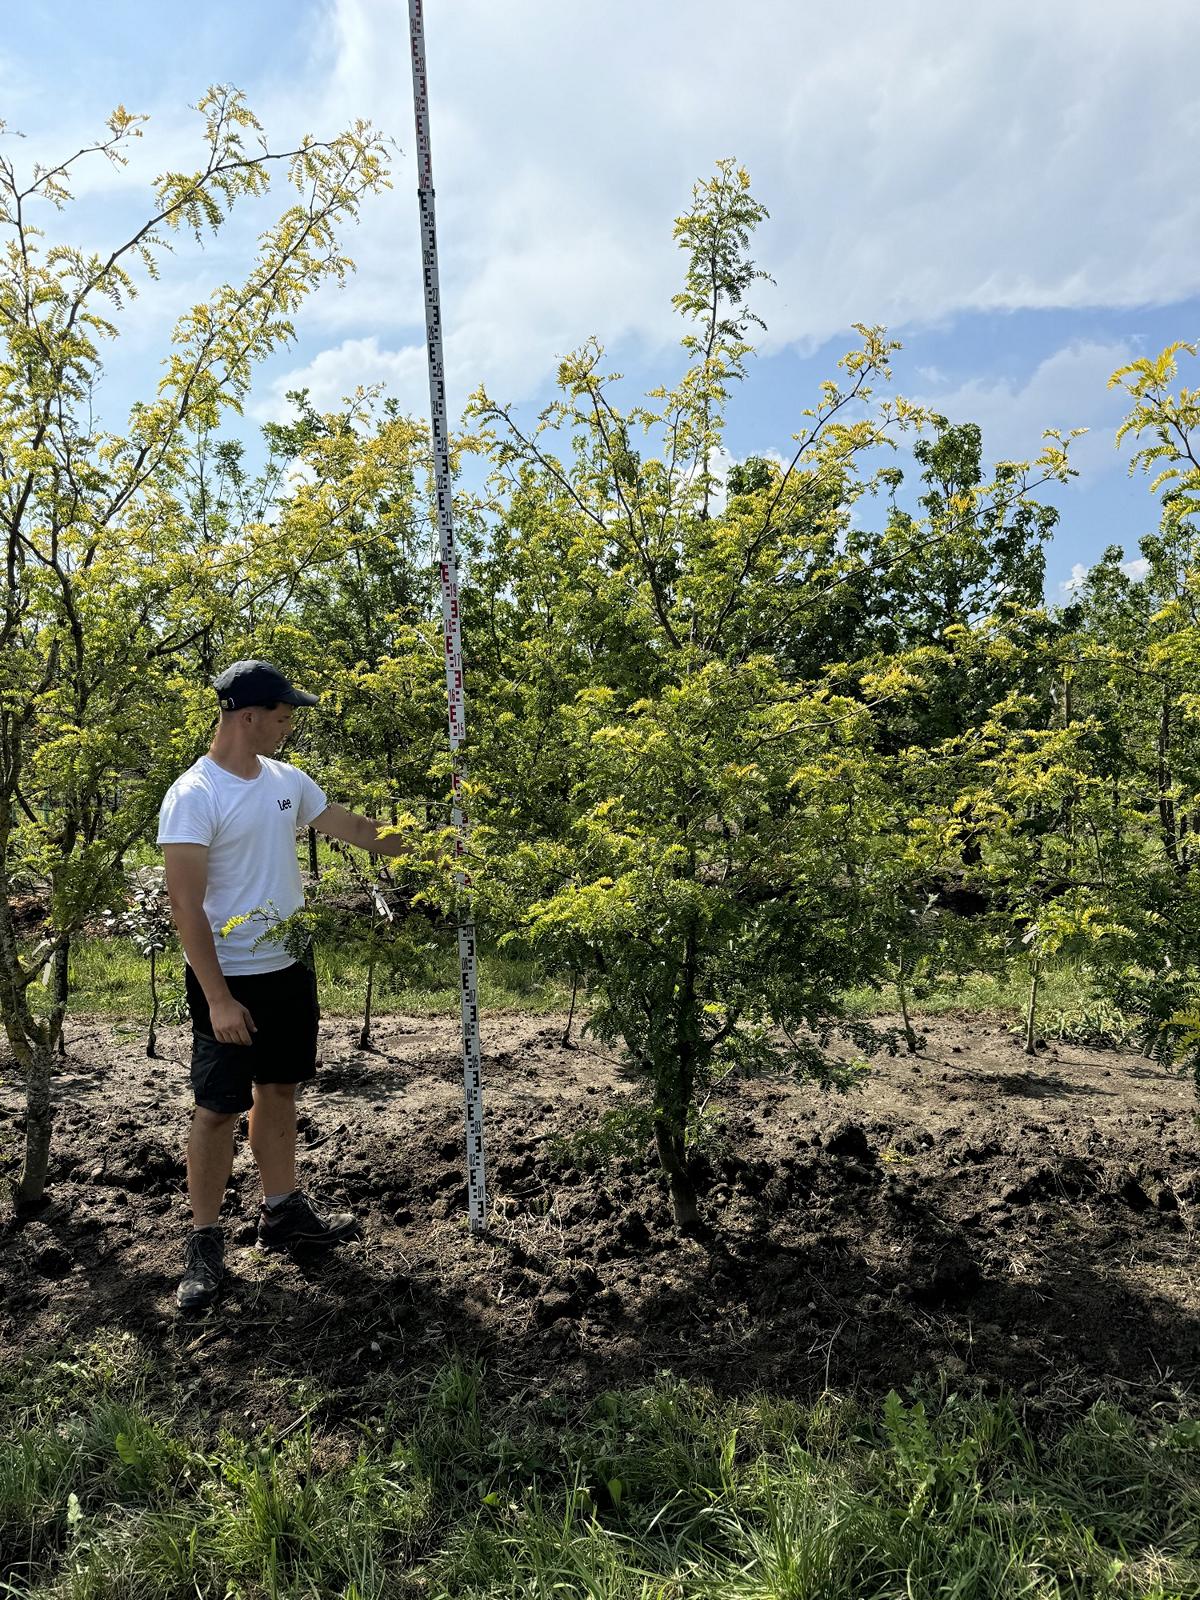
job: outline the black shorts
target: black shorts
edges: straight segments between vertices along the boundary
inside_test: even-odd
[[[308,963],[298,962],[284,969],[263,974],[231,975],[226,980],[232,996],[248,1009],[256,1026],[250,1047],[219,1042],[213,1035],[207,999],[192,969],[185,965],[185,984],[193,1031],[191,1078],[196,1105],[215,1112],[229,1114],[249,1110],[253,1104],[252,1083],[296,1084],[315,1077],[319,1013],[315,972]]]

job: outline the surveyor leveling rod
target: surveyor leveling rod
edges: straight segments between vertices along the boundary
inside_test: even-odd
[[[457,565],[454,543],[437,251],[422,0],[409,0],[410,27],[431,414],[437,512],[440,542],[442,603],[453,792],[460,970],[469,1218],[472,1234],[482,1234],[486,1224],[486,1191],[475,931],[466,856],[469,821],[464,798],[462,749],[466,738],[465,701]]]

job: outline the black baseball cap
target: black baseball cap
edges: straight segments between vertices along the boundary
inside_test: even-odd
[[[281,703],[297,706],[312,706],[318,704],[318,697],[296,689],[278,669],[269,663],[256,660],[244,660],[233,663],[212,681],[222,709],[228,711]]]

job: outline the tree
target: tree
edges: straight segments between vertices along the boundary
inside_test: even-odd
[[[622,1043],[650,1096],[655,1139],[680,1226],[695,1226],[699,1212],[686,1150],[695,1095],[723,1067],[795,1069],[831,1081],[839,1075],[820,1047],[845,985],[878,969],[886,942],[873,891],[886,836],[876,827],[883,799],[868,706],[830,682],[797,682],[785,650],[789,622],[838,584],[838,540],[864,487],[854,463],[916,419],[902,400],[870,407],[872,378],[885,375],[889,345],[874,329],[844,361],[845,384],[827,383],[797,436],[792,462],[741,474],[723,512],[716,512],[711,473],[728,384],[747,356],[745,290],[757,273],[744,254],[757,207],[730,203],[735,169],[723,164],[675,230],[687,253],[688,368],[679,383],[625,414],[617,406],[595,341],[561,365],[562,394],[531,433],[481,392],[473,408],[491,442],[500,517],[477,569],[468,626],[489,698],[475,718],[470,767],[477,805],[480,905],[546,960],[586,975],[592,998],[591,1028]],[[573,457],[564,465],[553,447],[565,435]]]
[[[840,1075],[807,1032],[828,1036],[827,1021],[840,1014],[842,988],[876,973],[886,937],[875,888],[890,841],[879,825],[885,801],[879,768],[871,759],[869,713],[847,701],[789,691],[765,659],[735,665],[711,663],[654,697],[624,705],[611,690],[585,690],[561,710],[557,733],[572,780],[562,834],[530,833],[524,808],[487,762],[490,797],[478,842],[484,855],[483,902],[546,960],[584,967],[592,987],[591,1031],[622,1044],[652,1096],[653,1131],[680,1227],[695,1226],[699,1211],[685,1151],[695,1097],[724,1068],[788,1070],[834,1082]]]
[[[157,1054],[157,1027],[160,1011],[157,959],[175,939],[175,928],[163,870],[158,869],[149,874],[139,874],[130,885],[124,909],[106,913],[104,920],[109,932],[126,935],[149,965],[149,983],[151,999],[151,1013],[148,1026],[146,1055],[154,1059]]]
[[[1114,372],[1109,386],[1123,388],[1133,404],[1117,438],[1135,442],[1129,472],[1145,472],[1161,501],[1158,529],[1139,541],[1142,571],[1136,581],[1126,569],[1121,548],[1111,547],[1089,574],[1079,597],[1078,696],[1100,726],[1094,757],[1108,800],[1107,813],[1123,862],[1115,877],[1123,921],[1137,931],[1123,968],[1108,975],[1108,991],[1121,1007],[1144,1018],[1146,1052],[1200,1067],[1194,1024],[1200,990],[1197,950],[1200,946],[1200,697],[1197,693],[1200,655],[1200,390],[1177,384],[1182,361],[1196,358],[1200,347],[1180,341]]]
[[[118,107],[98,143],[26,179],[0,157],[0,225],[8,236],[0,266],[0,521],[6,575],[0,641],[0,1013],[27,1086],[26,1150],[17,1199],[33,1204],[42,1194],[50,1145],[50,1060],[64,1020],[69,943],[87,917],[108,902],[124,852],[143,833],[182,754],[191,756],[205,698],[182,660],[211,624],[209,601],[228,562],[244,573],[249,555],[264,553],[272,582],[287,559],[267,536],[230,550],[217,538],[191,540],[189,470],[197,448],[246,397],[255,363],[292,336],[291,316],[319,283],[343,279],[352,264],[338,248],[337,231],[388,178],[382,141],[362,122],[327,142],[305,138],[295,150],[272,153],[240,93],[216,87],[201,99],[204,157],[194,172],[168,171],[157,181],[153,208],[142,224],[106,252],[89,254],[66,242],[44,246],[37,212],[68,206],[72,173],[91,157],[119,163],[143,121]],[[96,422],[91,404],[102,375],[101,343],[118,335],[114,318],[135,292],[138,269],[153,277],[171,235],[216,233],[235,206],[263,195],[280,165],[298,196],[263,234],[245,280],[220,286],[180,317],[155,397],[134,406],[124,433],[104,431]],[[8,909],[9,891],[29,879],[50,887],[44,936],[30,952],[22,948]],[[34,1016],[28,990],[49,963],[55,976],[48,1016]],[[120,804],[108,803],[119,778]]]
[[[318,416],[298,394],[305,474],[286,509],[289,527],[342,528],[344,557],[301,574],[289,608],[275,629],[278,652],[322,684],[323,714],[302,728],[302,748],[323,780],[346,802],[395,821],[402,809],[439,806],[448,786],[436,776],[445,753],[445,686],[438,561],[428,506],[432,499],[427,431],[370,391],[351,397],[342,413]],[[469,549],[471,524],[469,506],[456,507],[456,525]]]
[[[979,877],[993,889],[993,920],[1004,926],[1009,942],[1024,955],[1028,977],[1024,1048],[1029,1056],[1036,1052],[1038,1001],[1048,963],[1066,958],[1096,968],[1115,963],[1131,935],[1119,916],[1109,853],[1102,845],[1098,873],[1080,846],[1081,818],[1094,814],[1102,800],[1097,780],[1089,769],[1086,723],[1073,722],[1064,728],[1039,728],[1015,698],[998,709],[979,734],[987,753],[981,761],[982,790],[970,799],[973,817],[987,816],[988,826]]]
[[[930,745],[975,727],[1011,691],[1035,692],[1039,637],[1054,630],[1043,607],[1044,547],[1057,521],[1058,512],[1034,499],[1031,492],[1048,478],[1069,476],[1065,456],[1044,459],[1042,473],[1033,480],[1023,463],[997,462],[990,478],[984,473],[982,434],[976,423],[954,424],[935,416],[933,437],[916,439],[912,453],[921,467],[920,517],[899,507],[894,497],[901,481],[898,468],[887,473],[894,499],[883,531],[855,530],[851,541],[862,572],[856,584],[862,612],[855,655],[883,660],[920,652],[928,685],[923,693],[897,703],[894,716],[885,716],[893,745]],[[994,646],[999,627],[1007,631],[1013,646],[1004,652]],[[1067,444],[1051,433],[1050,446]],[[990,647],[977,647],[984,636]]]

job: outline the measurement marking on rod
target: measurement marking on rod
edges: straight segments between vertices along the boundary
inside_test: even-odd
[[[430,397],[436,500],[441,559],[440,567],[450,749],[453,760],[452,778],[458,918],[469,1219],[472,1233],[484,1232],[487,1212],[476,942],[466,858],[469,818],[465,804],[461,750],[467,734],[457,564],[454,544],[437,251],[422,0],[409,0],[409,10]]]

